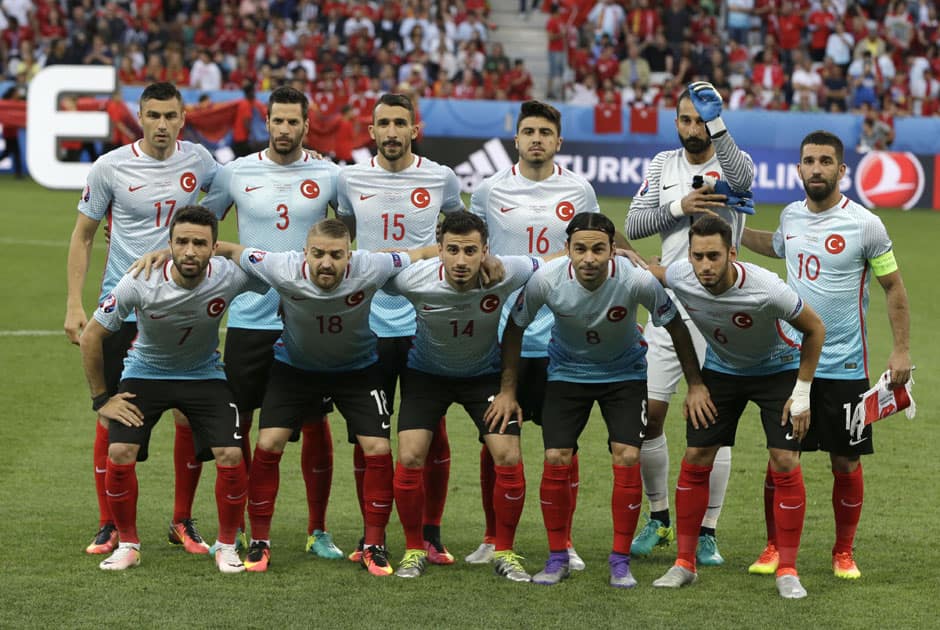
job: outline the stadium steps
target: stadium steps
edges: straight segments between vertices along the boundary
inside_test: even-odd
[[[512,60],[522,58],[533,79],[533,97],[544,98],[547,85],[548,69],[547,34],[544,28],[549,16],[538,9],[531,11],[527,19],[519,14],[517,0],[503,0],[491,3],[490,22],[498,26],[497,30],[490,32],[490,41],[502,43],[508,57]]]

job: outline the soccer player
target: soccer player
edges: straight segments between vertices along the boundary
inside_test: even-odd
[[[853,555],[854,539],[863,503],[863,480],[860,456],[873,453],[871,425],[856,426],[851,422],[853,409],[869,386],[866,320],[871,277],[874,273],[886,296],[888,317],[893,336],[893,348],[887,364],[892,388],[903,387],[910,377],[912,366],[909,350],[910,319],[907,294],[886,228],[876,215],[841,194],[839,184],[846,171],[843,143],[835,134],[821,130],[808,134],[801,143],[799,169],[807,199],[791,203],[781,212],[779,226],[774,233],[746,229],[743,244],[760,254],[786,259],[788,284],[810,305],[816,309],[826,326],[827,335],[811,393],[812,425],[802,443],[802,451],[824,450],[829,453],[833,479],[832,502],[835,520],[835,543],[831,553],[834,576],[852,580],[861,576]],[[758,560],[750,568],[751,573],[771,573],[784,558],[778,542],[771,539]],[[770,533],[769,494],[773,492],[773,481],[766,479],[765,508]]]
[[[676,110],[676,126],[682,148],[658,153],[651,161],[646,179],[632,201],[626,220],[626,234],[632,240],[658,234],[662,241],[661,259],[664,266],[687,258],[689,227],[699,213],[710,211],[718,214],[731,223],[735,246],[739,245],[745,216],[727,207],[726,195],[715,194],[710,185],[692,188],[695,176],[724,180],[735,191],[748,191],[753,183],[754,165],[750,156],[738,148],[721,118],[721,96],[709,82],[692,83],[680,94]],[[640,457],[643,483],[650,505],[649,520],[633,542],[632,551],[635,555],[649,555],[655,547],[667,545],[675,536],[669,516],[668,482],[669,462],[667,442],[663,428],[672,395],[676,392],[681,370],[668,334],[648,323],[643,334],[649,344],[648,415]],[[731,470],[730,447],[718,450],[711,477],[708,509],[701,525],[697,556],[699,565],[719,565],[724,561],[718,550],[715,532]],[[705,341],[695,326],[688,326],[699,357],[704,357]],[[690,319],[681,306],[677,306],[684,322]]]
[[[310,230],[303,251],[276,253],[226,244],[226,253],[251,275],[269,283],[282,299],[284,329],[277,344],[261,412],[259,435],[252,464],[248,503],[252,539],[245,563],[248,571],[266,572],[270,559],[270,529],[279,483],[279,464],[286,444],[312,409],[318,409],[323,397],[331,397],[347,421],[349,433],[355,436],[365,456],[363,481],[365,536],[360,562],[372,575],[386,576],[392,573],[383,541],[393,499],[393,471],[389,437],[391,423],[382,386],[383,377],[377,365],[376,337],[369,328],[370,304],[377,290],[390,278],[408,266],[411,260],[434,254],[433,248],[401,254],[389,253],[350,252],[350,236],[343,222],[328,218],[315,224]]]
[[[221,214],[233,204],[237,205],[238,232],[241,244],[273,251],[298,251],[304,248],[310,227],[327,216],[328,206],[336,206],[336,184],[340,168],[328,161],[315,159],[301,145],[308,132],[308,100],[304,94],[290,87],[279,87],[269,97],[266,121],[269,137],[268,149],[237,159],[221,168],[202,205]],[[251,461],[250,432],[254,410],[260,408],[274,357],[274,345],[282,333],[283,323],[278,314],[279,296],[274,288],[262,296],[247,294],[236,299],[230,310],[225,347],[226,374],[235,396],[243,426],[243,455],[249,466]],[[307,551],[321,557],[335,559],[344,557],[326,529],[325,518],[332,480],[333,460],[332,437],[326,415],[310,413],[304,418],[301,463],[308,505]]]
[[[372,251],[430,246],[434,244],[439,215],[466,210],[460,197],[458,179],[451,169],[412,152],[412,143],[419,133],[413,103],[406,95],[384,93],[377,102],[369,130],[379,152],[370,162],[346,167],[340,173],[337,216],[347,224],[352,238],[357,239],[358,247]],[[379,290],[372,304],[371,327],[378,337],[379,366],[385,375],[384,386],[390,410],[393,406],[398,375],[404,370],[415,327],[415,312],[408,300],[400,296],[390,296]],[[446,498],[450,466],[450,450],[443,416],[429,450],[429,463],[426,467],[426,503],[424,509],[424,539],[429,561],[435,564],[452,564],[455,560],[440,540],[440,524]],[[357,444],[354,450],[354,464],[360,507],[364,509],[362,487],[363,455]],[[358,548],[349,558],[358,561]]]
[[[573,449],[587,422],[594,402],[598,401],[608,429],[614,479],[612,499],[613,547],[609,559],[611,587],[632,588],[637,584],[630,571],[630,547],[642,502],[639,459],[646,404],[646,347],[636,322],[636,310],[641,304],[652,314],[654,323],[668,328],[689,385],[686,406],[692,418],[703,423],[713,418],[714,410],[702,381],[695,352],[687,328],[683,325],[671,300],[650,272],[634,267],[628,259],[612,255],[615,228],[609,218],[599,213],[579,213],[568,223],[567,257],[545,264],[531,277],[515,306],[503,337],[503,370],[500,390],[485,418],[504,427],[511,420],[521,420],[521,411],[515,396],[523,331],[545,304],[555,315],[549,347],[548,386],[543,406],[543,435],[545,458],[540,494],[543,517],[548,535],[550,554],[544,570],[532,577],[534,583],[555,585],[570,574],[566,539],[570,505],[569,470]]]
[[[571,218],[578,212],[600,212],[595,192],[585,178],[554,163],[554,156],[562,145],[560,112],[551,105],[537,101],[528,101],[521,104],[515,141],[520,158],[516,164],[485,179],[471,197],[471,210],[485,221],[490,234],[489,249],[494,255],[527,255],[540,256],[563,249],[567,238],[565,230]],[[549,308],[543,308],[526,330],[523,340],[518,397],[526,420],[540,425],[548,362],[547,348],[553,320]],[[495,476],[493,458],[485,443],[480,452],[480,479],[486,526],[484,539],[478,549],[465,558],[469,563],[487,563],[493,559],[496,521],[493,505]],[[579,464],[576,451],[572,458],[570,483],[572,519],[576,506],[579,483]],[[582,571],[586,566],[572,545],[569,521],[568,544],[569,568]],[[502,333],[515,297],[505,301],[500,326]]]
[[[213,257],[217,244],[218,221],[212,213],[195,205],[176,210],[168,228],[172,260],[146,280],[126,274],[104,299],[80,337],[83,362],[96,413],[109,423],[109,444],[105,480],[107,498],[120,541],[116,550],[98,566],[105,570],[123,570],[140,565],[140,546],[136,519],[138,488],[135,462],[147,460],[150,435],[164,410],[178,407],[187,417],[193,429],[194,448],[200,461],[216,458],[217,478],[215,491],[220,523],[214,561],[224,574],[245,571],[235,547],[236,530],[244,510],[248,486],[247,471],[241,455],[239,416],[227,385],[217,349],[219,324],[226,309],[236,295],[246,290],[263,291],[267,289],[224,258]],[[138,335],[129,351],[116,395],[107,390],[104,366],[105,339],[121,330],[129,313],[138,313]]]
[[[776,586],[781,597],[795,599],[806,597],[795,566],[806,508],[806,494],[799,462],[800,442],[810,424],[810,387],[826,333],[819,316],[775,274],[753,264],[737,262],[730,224],[717,216],[703,216],[690,227],[688,260],[649,268],[665,286],[671,288],[697,328],[708,332],[702,378],[717,409],[715,424],[687,424],[687,447],[677,484],[676,496],[678,560],[653,586],[677,588],[697,580],[695,552],[700,523],[708,504],[708,485],[712,464],[720,446],[733,446],[740,416],[750,400],[759,406],[769,454],[768,471],[774,483],[773,510],[777,545],[781,560],[776,572]],[[780,321],[785,321],[802,334],[801,345],[792,339]]]
[[[423,575],[428,557],[422,535],[422,510],[425,500],[425,461],[439,419],[453,402],[461,404],[476,424],[479,435],[495,463],[495,491],[490,493],[495,522],[493,543],[496,573],[512,581],[527,582],[531,579],[513,548],[514,535],[524,506],[525,484],[519,436],[520,423],[510,424],[504,432],[484,421],[484,414],[499,387],[499,356],[498,329],[503,304],[526,282],[539,265],[539,259],[528,256],[500,256],[506,274],[501,281],[485,287],[481,279],[481,264],[487,252],[487,226],[479,216],[465,212],[449,214],[440,226],[439,258],[418,263],[389,281],[385,288],[386,293],[405,296],[416,308],[417,330],[408,358],[398,424],[398,461],[395,473],[395,501],[406,539],[406,552],[395,574],[408,579]]]
[[[145,88],[140,99],[138,116],[143,132],[142,139],[104,154],[92,165],[78,208],[76,223],[70,241],[67,266],[68,298],[64,329],[70,341],[76,345],[88,321],[81,300],[96,231],[101,221],[106,218],[110,229],[110,242],[98,303],[110,293],[130,264],[143,254],[163,247],[167,240],[167,229],[177,209],[196,203],[200,189],[208,189],[219,167],[205,147],[177,139],[186,118],[181,93],[171,83],[154,83]],[[191,429],[183,417],[177,415],[174,460],[176,474],[174,512],[169,531],[169,542],[182,545],[189,553],[208,553],[209,548],[197,531],[191,515],[192,504],[201,471],[201,461],[196,457]],[[96,554],[111,553],[117,544],[117,533],[106,495],[105,478],[108,453],[108,423],[99,417],[94,445],[94,470],[99,509],[99,531],[85,552]],[[129,310],[127,321],[105,343],[105,388],[110,395],[116,393],[125,355],[138,332],[136,314]]]

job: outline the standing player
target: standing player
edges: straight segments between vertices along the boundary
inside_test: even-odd
[[[489,244],[491,253],[498,255],[543,255],[563,249],[567,238],[565,230],[571,218],[578,212],[600,212],[595,192],[586,179],[554,163],[554,156],[561,147],[561,113],[551,105],[536,100],[522,103],[518,117],[515,145],[519,153],[518,163],[484,180],[471,197],[471,211],[485,220],[490,233]],[[553,322],[551,311],[545,306],[527,329],[523,339],[518,398],[526,419],[540,424],[548,361],[547,347]],[[471,563],[486,563],[493,559],[496,520],[493,505],[495,475],[493,459],[485,443],[480,452],[480,479],[486,526],[483,544],[465,559]],[[577,453],[572,456],[570,483],[572,519],[576,506],[579,483],[579,464]],[[569,565],[572,570],[584,570],[585,564],[572,545],[569,521],[568,543]],[[506,300],[501,319],[501,334],[514,300]]]
[[[886,295],[888,317],[893,336],[893,349],[888,361],[892,388],[905,386],[912,368],[909,350],[909,313],[907,293],[893,252],[892,243],[881,220],[867,209],[843,196],[838,185],[846,172],[843,143],[837,136],[824,130],[808,134],[801,143],[799,170],[807,199],[789,204],[781,213],[779,226],[774,233],[746,230],[743,243],[760,254],[786,259],[788,284],[818,311],[828,331],[811,393],[812,425],[801,446],[804,451],[823,450],[829,453],[833,477],[832,505],[834,510],[836,538],[832,553],[834,576],[850,580],[861,576],[853,555],[854,539],[862,508],[864,488],[860,456],[873,453],[871,425],[854,426],[851,421],[853,410],[869,386],[866,320],[871,274],[876,276]],[[771,573],[783,559],[779,544],[771,540],[758,560],[750,568],[751,573]],[[765,514],[769,495],[774,490],[770,479],[765,484]]]
[[[290,87],[279,87],[269,97],[266,125],[270,137],[267,149],[233,161],[221,168],[203,205],[222,214],[235,202],[237,209],[239,240],[244,245],[274,251],[298,251],[304,248],[309,227],[326,217],[329,205],[336,206],[336,183],[340,168],[328,161],[313,159],[301,146],[308,130],[308,100],[304,94]],[[279,296],[274,288],[263,296],[243,295],[236,299],[230,310],[225,348],[226,373],[235,395],[243,425],[243,456],[250,467],[250,430],[254,409],[260,409],[274,356],[273,346],[281,334],[283,323],[278,314]],[[301,463],[308,505],[307,552],[331,559],[343,558],[325,525],[325,516],[331,487],[333,464],[332,438],[327,417],[313,410],[304,419]]]
[[[227,385],[217,349],[219,325],[228,303],[244,290],[266,290],[263,284],[250,278],[232,262],[212,256],[217,246],[218,221],[212,213],[196,205],[178,209],[168,228],[172,260],[145,280],[126,274],[104,299],[80,338],[83,363],[91,391],[94,411],[109,422],[109,443],[105,489],[121,543],[111,556],[99,564],[103,570],[122,570],[138,566],[140,558],[136,519],[138,488],[135,462],[147,460],[150,433],[164,411],[178,407],[188,418],[194,430],[195,449],[200,462],[215,457],[217,464],[216,498],[220,523],[214,561],[224,574],[245,571],[235,547],[236,532],[245,507],[249,478],[241,456],[239,416]],[[129,352],[116,395],[107,391],[104,367],[105,339],[122,328],[129,313],[139,314],[139,334]]]
[[[569,575],[569,558],[566,548],[570,500],[569,467],[574,448],[596,400],[607,424],[614,476],[612,500],[613,546],[609,559],[611,587],[632,588],[637,584],[630,571],[630,548],[642,501],[639,456],[645,422],[646,392],[646,348],[636,322],[636,310],[641,304],[652,314],[655,325],[665,326],[673,338],[689,387],[686,409],[697,422],[711,420],[714,410],[702,381],[691,339],[670,298],[649,272],[634,267],[627,258],[613,256],[614,226],[608,217],[598,213],[579,213],[568,224],[567,256],[542,266],[528,282],[514,308],[503,338],[503,371],[500,392],[485,416],[489,422],[505,423],[522,418],[515,394],[518,380],[518,365],[524,328],[534,319],[542,306],[547,304],[555,316],[549,348],[548,386],[543,407],[543,435],[545,458],[540,494],[543,517],[548,535],[550,554],[544,570],[532,577],[536,584],[555,585]]]
[[[732,225],[735,246],[739,243],[744,224],[744,215],[726,207],[731,200],[714,192],[711,186],[693,187],[693,178],[705,176],[726,182],[734,191],[750,191],[755,167],[750,156],[739,149],[722,121],[720,95],[711,84],[697,81],[680,94],[676,111],[676,125],[682,148],[658,153],[650,164],[647,177],[631,204],[626,222],[626,234],[631,240],[658,234],[662,241],[662,265],[686,259],[688,248],[688,228],[700,213],[708,211],[718,213]],[[647,324],[644,335],[649,345],[648,418],[641,454],[643,484],[650,503],[650,518],[633,543],[633,554],[649,555],[654,547],[667,545],[675,536],[670,524],[668,494],[669,455],[663,426],[680,377],[680,368],[668,335],[663,330]],[[701,526],[697,558],[700,565],[718,565],[724,561],[717,549],[715,532],[730,474],[731,456],[729,447],[718,451],[711,477],[708,509]],[[705,341],[695,326],[688,326],[699,357],[705,356]],[[684,322],[689,320],[688,314],[678,307]]]
[[[690,423],[687,427],[687,449],[681,465],[676,494],[678,560],[666,574],[654,582],[654,586],[675,588],[695,582],[696,544],[701,521],[707,507],[711,467],[720,446],[733,447],[738,421],[749,400],[759,406],[769,454],[768,473],[774,482],[773,511],[775,526],[774,538],[780,551],[780,564],[775,573],[779,595],[793,600],[807,596],[796,571],[796,560],[806,508],[806,494],[799,462],[800,442],[810,424],[810,388],[825,336],[825,328],[816,313],[776,275],[751,263],[737,263],[730,225],[716,216],[703,216],[690,227],[688,260],[673,263],[667,268],[652,266],[651,271],[678,297],[698,329],[708,331],[708,345],[702,375],[718,413],[714,425]],[[786,321],[803,335],[799,346],[786,335],[779,320]]]
[[[282,299],[284,330],[277,344],[262,407],[259,435],[251,470],[248,505],[252,538],[245,564],[249,571],[266,572],[270,557],[270,529],[279,483],[279,464],[286,444],[305,418],[325,397],[332,397],[365,455],[363,482],[365,534],[361,563],[372,575],[385,576],[392,574],[384,545],[385,529],[390,515],[393,496],[393,472],[389,438],[391,424],[382,387],[382,375],[377,365],[376,338],[369,328],[370,304],[378,288],[420,256],[433,255],[433,248],[401,254],[357,252],[351,254],[349,233],[342,222],[329,218],[311,227],[303,252],[275,253],[227,245],[226,250],[248,273],[269,283]]]
[[[77,345],[87,320],[82,302],[82,293],[96,231],[102,219],[107,218],[110,234],[110,243],[100,292],[99,303],[109,294],[131,263],[145,253],[162,248],[167,239],[167,230],[176,209],[195,203],[201,189],[207,190],[215,175],[218,166],[205,147],[176,139],[186,119],[180,92],[171,83],[154,83],[145,88],[140,99],[138,116],[144,138],[105,154],[92,165],[80,203],[68,253],[68,299],[64,329],[70,341]],[[177,415],[174,461],[176,475],[174,513],[169,532],[170,543],[182,544],[189,553],[208,553],[208,547],[196,530],[190,514],[202,464],[195,456],[192,432],[184,417]],[[94,445],[94,467],[100,519],[98,533],[85,552],[98,554],[111,553],[117,542],[117,534],[106,496],[105,479],[108,444],[107,422],[99,418]],[[131,310],[125,323],[105,343],[105,388],[110,395],[117,391],[124,357],[137,334],[136,314]]]
[[[459,182],[451,169],[414,154],[411,147],[420,130],[415,124],[415,111],[411,100],[402,94],[383,94],[376,103],[369,131],[379,151],[370,162],[347,167],[340,173],[337,215],[345,223],[360,248],[373,251],[434,245],[439,214],[466,210],[459,195]],[[379,364],[385,376],[384,390],[389,398],[389,409],[393,408],[398,375],[404,370],[415,327],[415,310],[405,297],[388,295],[380,290],[373,301],[370,325],[378,337]],[[446,498],[450,466],[450,450],[443,416],[430,447],[430,465],[426,466],[426,503],[424,509],[424,542],[429,561],[435,564],[453,564],[454,558],[440,541],[440,524]],[[362,451],[357,445],[354,452],[354,466],[360,503],[363,509],[361,473],[364,467]],[[358,549],[350,559],[358,559]]]
[[[499,356],[498,329],[503,303],[525,283],[539,265],[538,259],[527,256],[500,257],[506,271],[502,281],[484,288],[481,278],[481,264],[487,252],[487,226],[478,216],[463,212],[448,214],[440,226],[439,258],[421,262],[390,280],[385,292],[404,296],[416,307],[417,331],[402,378],[404,385],[398,425],[398,462],[395,473],[395,501],[406,539],[406,552],[395,574],[410,579],[424,574],[428,555],[422,536],[422,508],[425,502],[425,464],[433,435],[440,418],[452,403],[460,403],[476,424],[480,437],[495,461],[495,492],[491,491],[489,511],[494,514],[494,553],[497,573],[512,581],[527,582],[531,579],[513,548],[516,528],[524,506],[525,484],[519,436],[520,423],[512,423],[504,432],[484,422],[484,414],[499,387]]]

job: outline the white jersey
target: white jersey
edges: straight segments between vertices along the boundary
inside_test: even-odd
[[[446,279],[443,264],[439,259],[421,261],[388,282],[385,290],[391,294],[404,296],[415,306],[417,317],[417,330],[408,357],[408,367],[428,373],[450,377],[471,377],[500,372],[500,352],[498,340],[498,328],[503,305],[530,277],[540,264],[539,259],[526,256],[499,256],[506,272],[504,278],[497,284],[487,288],[479,287],[461,291],[455,290]]]
[[[374,251],[389,249],[412,249],[435,244],[439,214],[465,210],[459,191],[459,183],[452,169],[420,156],[414,156],[414,164],[399,172],[390,172],[381,167],[374,156],[369,163],[348,166],[341,171],[338,182],[338,216],[355,217],[357,247]],[[413,335],[415,330],[414,309],[406,299],[400,296],[392,297],[380,291],[372,303],[371,327],[379,337],[396,337]]]
[[[207,191],[216,174],[218,165],[204,146],[178,140],[174,153],[166,160],[157,160],[144,153],[139,140],[106,153],[93,163],[88,174],[85,187],[77,210],[97,222],[107,217],[110,229],[110,243],[99,298],[99,304],[118,282],[132,263],[145,253],[166,248],[168,243],[168,227],[175,210],[196,203],[201,189]]]
[[[246,246],[272,251],[297,251],[304,248],[309,227],[326,217],[329,206],[336,207],[336,185],[340,167],[328,161],[312,159],[305,151],[301,158],[291,164],[281,165],[269,159],[264,150],[226,164],[219,171],[208,195],[202,200],[202,204],[214,212],[224,212],[234,203],[237,207],[239,242]],[[283,324],[278,316],[278,295],[273,289],[263,296],[245,294],[236,299],[229,311],[228,327],[269,330],[280,330]]]
[[[490,253],[497,255],[546,255],[562,250],[567,242],[566,228],[572,217],[579,212],[601,212],[594,190],[585,178],[556,164],[552,175],[541,181],[533,181],[523,176],[517,164],[485,179],[471,197],[471,210],[486,222],[489,234],[488,241]],[[523,340],[522,357],[546,357],[553,319],[549,309],[543,308],[526,330]],[[499,333],[501,337],[515,295],[503,310]]]
[[[721,295],[714,295],[702,286],[695,274],[692,264],[687,260],[674,263],[666,269],[666,281],[708,343],[704,367],[723,373],[746,376],[765,375],[798,368],[799,345],[782,327],[780,320],[791,321],[799,316],[803,309],[803,302],[794,290],[789,287],[774,273],[749,263],[733,263],[737,273],[737,281]]]
[[[196,379],[226,379],[218,350],[218,330],[223,315],[235,296],[245,291],[265,292],[269,286],[251,278],[233,262],[221,257],[213,257],[208,265],[205,278],[196,288],[188,289],[177,286],[171,275],[172,260],[166,261],[161,271],[152,273],[150,280],[126,274],[103,300],[94,315],[95,320],[111,332],[117,331],[131,312],[136,312],[138,321],[138,335],[125,357],[122,378],[191,380]]]
[[[325,291],[313,283],[303,252],[272,253],[254,249],[246,249],[241,256],[240,264],[250,274],[267,282],[280,294],[283,312],[284,330],[274,349],[275,359],[297,368],[310,371],[339,372],[361,369],[377,361],[376,337],[369,327],[370,304],[376,292],[385,282],[410,264],[409,255],[402,253],[373,253],[362,251],[353,251],[342,282],[332,290]]]
[[[677,314],[675,306],[658,281],[649,271],[635,268],[627,258],[615,257],[609,262],[606,279],[602,285],[593,291],[586,290],[578,281],[570,259],[563,257],[543,265],[527,283],[513,309],[512,317],[519,326],[526,326],[546,304],[556,317],[548,350],[549,361],[548,381],[556,380],[588,383],[646,379],[646,345],[636,319],[637,307],[642,304],[650,313],[657,326],[668,324]]]

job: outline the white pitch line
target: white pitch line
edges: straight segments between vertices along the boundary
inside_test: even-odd
[[[39,240],[20,239],[7,237],[0,237],[0,245],[17,245],[39,247],[67,248],[69,245],[69,241]],[[95,243],[94,248],[105,247],[104,243]]]
[[[64,330],[32,330],[24,329],[22,330],[0,330],[0,337],[43,337],[65,335]],[[220,334],[225,334],[228,328],[222,327],[220,330]]]

